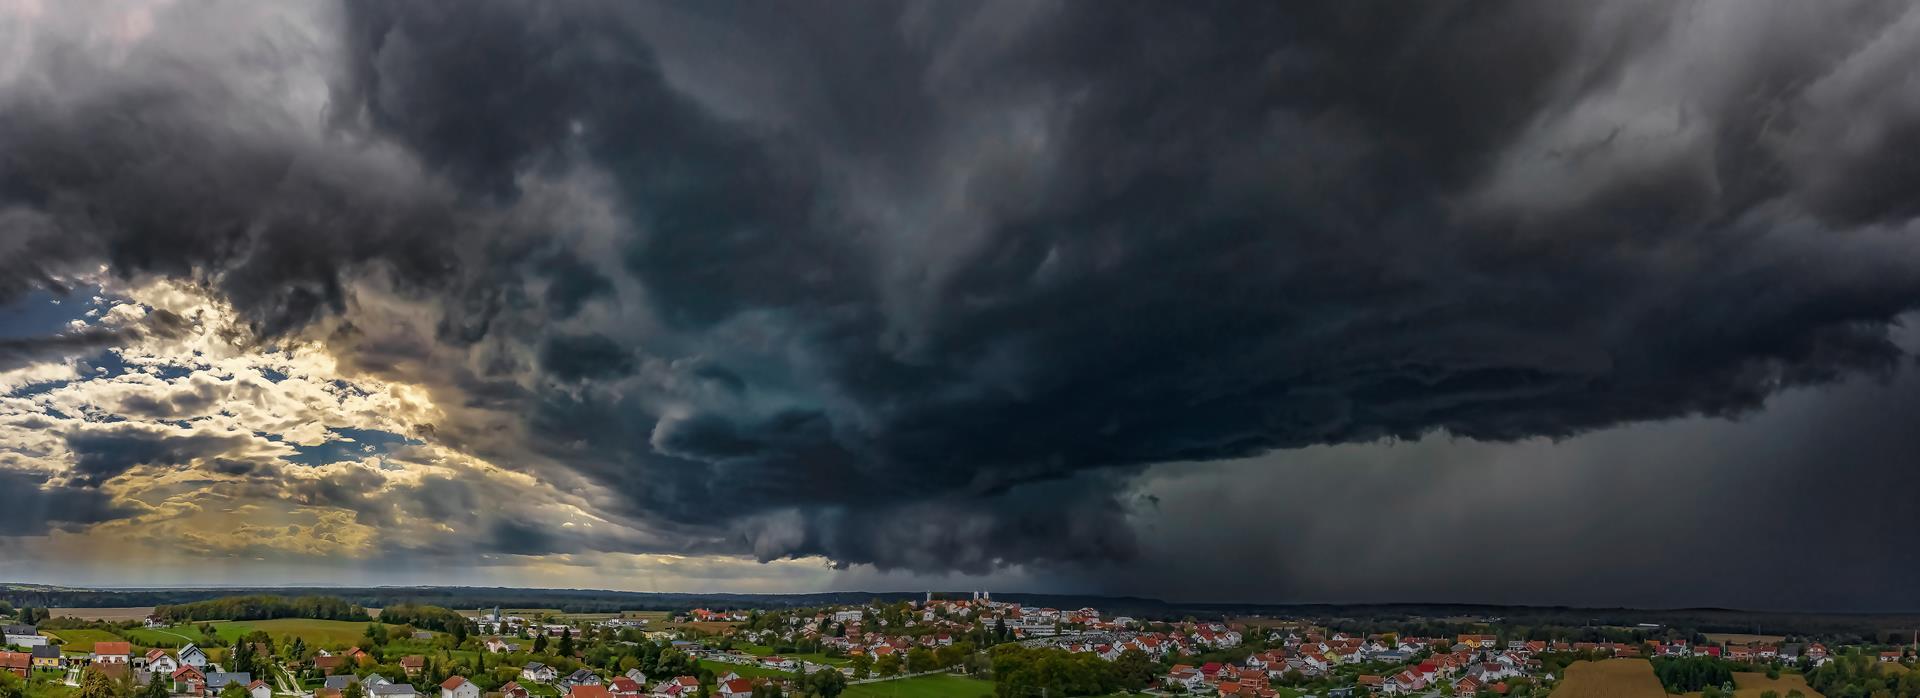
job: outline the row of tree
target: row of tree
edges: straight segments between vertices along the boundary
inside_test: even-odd
[[[259,620],[279,618],[306,618],[351,621],[365,621],[370,619],[366,610],[337,597],[325,596],[306,596],[290,598],[281,596],[255,595],[229,597],[185,604],[158,606],[154,613],[169,622],[216,620]]]

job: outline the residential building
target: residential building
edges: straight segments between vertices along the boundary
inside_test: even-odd
[[[37,627],[30,625],[7,625],[0,629],[0,634],[4,635],[4,644],[25,647],[32,647],[49,644],[46,637],[38,634]]]
[[[477,686],[462,676],[452,676],[440,684],[440,698],[481,698],[481,692]]]
[[[131,643],[123,641],[95,643],[92,658],[93,664],[128,664],[131,660]]]

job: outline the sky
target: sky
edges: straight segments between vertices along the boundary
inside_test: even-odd
[[[0,0],[0,580],[84,585],[453,584],[670,591],[987,590],[1124,594],[1184,601],[1309,602],[1415,601],[1864,611],[1920,609],[1917,548],[1920,330],[1920,6],[1895,2],[1654,1],[1417,3],[909,2],[760,3]]]

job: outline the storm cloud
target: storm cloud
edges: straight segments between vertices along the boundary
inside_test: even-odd
[[[1444,436],[1487,442],[1570,437],[1628,425],[1755,414],[1781,391],[1896,374],[1908,356],[1891,331],[1920,301],[1919,197],[1920,91],[1905,76],[1920,59],[1920,9],[1892,2],[1334,3],[545,3],[200,4],[152,9],[147,31],[97,53],[79,18],[43,18],[0,88],[0,275],[54,281],[103,265],[119,279],[174,278],[222,299],[245,321],[236,343],[323,345],[347,372],[427,389],[445,417],[415,430],[433,443],[554,484],[640,536],[585,536],[504,521],[477,522],[503,552],[620,550],[802,557],[929,572],[1122,563],[1141,553],[1133,478],[1164,465]],[[171,454],[84,443],[76,476],[90,485]]]

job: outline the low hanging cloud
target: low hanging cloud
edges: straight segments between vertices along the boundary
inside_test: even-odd
[[[348,375],[423,387],[442,413],[411,429],[434,444],[547,482],[629,534],[611,535],[475,521],[512,553],[580,549],[753,554],[932,571],[1123,560],[1137,551],[1126,479],[1152,464],[1250,457],[1281,449],[1446,435],[1493,441],[1569,436],[1629,423],[1752,413],[1783,389],[1893,372],[1905,357],[1888,328],[1920,304],[1911,150],[1920,144],[1920,98],[1889,76],[1920,59],[1920,10],[1896,3],[1178,5],[1112,2],[676,6],[488,1],[455,3],[201,4],[148,10],[144,30],[93,52],[78,9],[13,20],[35,39],[0,87],[0,195],[8,277],[55,280],[104,265],[118,279],[176,278],[231,305],[250,344],[322,346]],[[112,478],[120,448],[78,467],[85,483]]]

